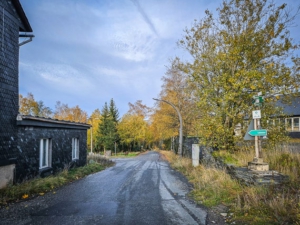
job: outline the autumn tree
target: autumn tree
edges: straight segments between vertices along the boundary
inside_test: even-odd
[[[99,109],[95,109],[92,113],[88,119],[88,123],[92,126],[88,131],[87,136],[87,144],[89,147],[90,150],[91,148],[91,137],[92,139],[92,151],[94,151],[100,149],[100,146],[97,140],[97,129],[98,129],[101,118],[101,113]]]
[[[24,115],[38,116],[41,117],[51,117],[52,115],[52,110],[48,107],[44,105],[43,101],[36,101],[32,93],[28,93],[26,97],[20,94],[19,97],[19,112]]]
[[[145,143],[147,124],[146,122],[141,115],[136,114],[132,114],[126,113],[122,118],[118,126],[118,132],[122,143],[125,143],[128,147],[129,145],[129,150],[132,150],[132,146],[139,146],[139,148]]]
[[[150,138],[151,137],[149,132],[148,125],[146,118],[147,118],[150,111],[150,108],[143,104],[141,100],[138,100],[135,104],[129,103],[129,110],[121,119],[119,124],[118,125],[118,133],[122,144],[124,144],[129,147],[129,150],[132,150],[132,147],[136,146],[139,149],[146,146],[151,141]]]
[[[195,129],[195,125],[198,118],[198,111],[196,106],[195,89],[195,85],[189,81],[189,77],[186,73],[182,72],[178,66],[181,65],[179,59],[175,58],[171,63],[171,65],[165,74],[162,78],[163,83],[162,86],[162,90],[159,97],[160,99],[165,100],[175,105],[178,109],[182,117],[183,125],[183,132],[184,136],[197,136],[197,130]],[[161,101],[158,101],[153,114],[151,118],[151,130],[153,130],[156,141],[164,140],[169,139],[172,137],[178,136],[179,124],[179,118],[177,113],[172,106]]]
[[[86,123],[88,118],[88,116],[87,112],[83,111],[77,104],[75,107],[69,107],[68,104],[61,103],[60,101],[57,101],[55,107],[54,118],[56,119],[70,121],[75,122]]]
[[[193,60],[179,63],[181,70],[188,75],[197,87],[196,94],[201,120],[199,132],[204,143],[227,149],[234,148],[234,131],[235,125],[242,122],[245,116],[250,115],[253,108],[251,98],[258,92],[262,91],[264,95],[293,95],[299,88],[299,71],[300,59],[294,56],[294,50],[299,49],[299,45],[294,44],[288,29],[295,19],[296,14],[288,10],[286,3],[278,6],[266,0],[224,0],[221,6],[217,11],[218,15],[216,19],[211,12],[207,11],[204,19],[195,22],[193,26],[185,31],[184,37],[178,44],[189,52]],[[276,115],[275,104],[278,98],[267,98],[262,117],[267,118],[271,115]]]
[[[129,105],[129,109],[128,113],[130,114],[134,114],[142,116],[144,119],[148,118],[151,112],[151,108],[142,103],[142,100],[137,100],[134,104],[129,102],[128,105]]]

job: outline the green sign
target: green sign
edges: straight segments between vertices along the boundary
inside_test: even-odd
[[[253,98],[252,103],[256,106],[261,106],[264,101],[264,97],[262,96],[253,96]]]
[[[267,130],[251,130],[247,133],[249,133],[249,135],[254,136],[267,136]]]

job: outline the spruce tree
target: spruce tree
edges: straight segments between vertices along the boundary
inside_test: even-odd
[[[106,101],[105,104],[101,112],[101,116],[102,115],[98,130],[98,141],[104,148],[104,150],[113,150],[114,148],[114,143],[118,141],[117,129],[118,115],[118,111],[112,99],[110,103],[110,107],[109,108]]]
[[[119,119],[119,113],[117,108],[113,99],[111,99],[109,109],[110,115],[111,115],[114,122],[117,123],[118,123]]]

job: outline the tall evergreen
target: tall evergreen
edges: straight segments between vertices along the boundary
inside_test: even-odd
[[[117,123],[118,123],[119,119],[119,113],[117,108],[116,107],[115,103],[113,99],[111,99],[109,109],[110,115],[111,115],[114,122]]]
[[[112,119],[114,123],[114,142],[119,144],[120,140],[118,133],[117,126],[119,122],[119,113],[115,103],[113,99],[111,99],[109,109],[110,114]]]
[[[109,109],[106,101],[101,113],[101,120],[99,124],[98,133],[98,138],[97,138],[99,142],[104,148],[104,150],[113,150],[114,148],[114,143],[118,140],[117,129],[118,115],[118,111],[112,99]]]

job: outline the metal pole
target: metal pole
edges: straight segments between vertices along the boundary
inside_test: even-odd
[[[91,154],[92,152],[92,144],[93,146],[92,142],[92,138],[93,130],[93,125],[91,128]]]
[[[177,112],[179,119],[180,123],[179,134],[179,142],[178,155],[182,156],[182,141],[183,137],[182,132],[182,118],[180,113],[177,107],[173,104],[172,103],[165,100],[157,99],[153,98],[153,100],[160,101],[164,102],[172,106]]]

